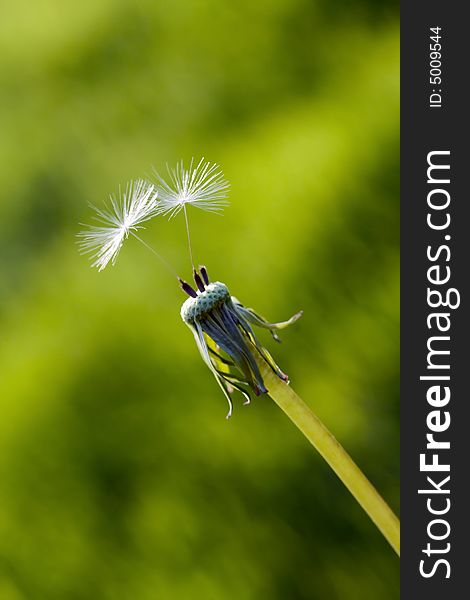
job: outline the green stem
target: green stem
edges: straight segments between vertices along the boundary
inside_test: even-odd
[[[326,461],[362,507],[384,536],[398,555],[400,555],[400,524],[398,519],[377,491],[343,448],[320,420],[295,392],[291,387],[277,377],[264,361],[258,360],[263,379],[271,397],[298,428]]]

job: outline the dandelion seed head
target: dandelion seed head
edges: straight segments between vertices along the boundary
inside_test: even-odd
[[[286,321],[270,323],[251,309],[243,306],[229,291],[225,284],[218,281],[211,283],[205,266],[198,270],[194,268],[193,275],[197,290],[180,278],[180,287],[188,296],[181,308],[181,318],[192,331],[199,350],[204,361],[209,368],[226,397],[229,407],[227,418],[231,417],[233,407],[231,397],[234,390],[238,390],[245,398],[245,405],[250,403],[250,391],[259,396],[268,392],[258,363],[261,358],[281,380],[288,382],[288,377],[278,366],[266,348],[260,343],[253,329],[253,325],[269,330],[275,339],[279,340],[276,332],[289,326],[299,319],[302,313],[298,313]]]
[[[101,209],[93,206],[96,213],[96,219],[102,224],[97,226],[93,225],[88,225],[86,230],[79,233],[79,244],[82,254],[91,254],[92,266],[101,271],[110,263],[114,265],[124,241],[132,230],[142,229],[141,224],[158,214],[158,192],[155,186],[143,180],[137,180],[128,184],[124,192],[119,191],[118,196],[110,196],[110,203]]]
[[[168,176],[168,182],[156,172],[157,186],[159,197],[159,212],[163,214],[169,214],[171,219],[188,204],[209,212],[220,212],[229,203],[226,199],[230,185],[225,179],[219,166],[215,163],[210,163],[202,158],[195,167],[193,158],[190,163],[189,168],[185,169],[183,161],[178,162],[174,169],[167,166]]]
[[[183,304],[181,308],[181,317],[186,324],[191,324],[197,319],[201,318],[219,305],[230,299],[230,294],[226,285],[220,282],[214,282],[206,285],[204,291],[197,293],[196,297],[189,297]]]

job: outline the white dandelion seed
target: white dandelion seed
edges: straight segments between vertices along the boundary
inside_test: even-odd
[[[188,169],[185,169],[183,161],[178,162],[174,169],[167,168],[169,176],[169,182],[166,181],[156,172],[159,199],[159,212],[163,214],[169,214],[171,219],[189,204],[209,212],[219,212],[229,203],[226,199],[230,184],[225,180],[222,172],[217,164],[208,162],[202,158],[194,168],[194,159],[192,159]]]
[[[103,210],[92,206],[96,211],[97,219],[103,224],[99,226],[88,226],[87,230],[80,232],[77,236],[82,239],[79,243],[82,254],[91,253],[93,262],[92,266],[101,271],[110,263],[114,264],[124,241],[132,231],[142,228],[140,224],[150,219],[158,214],[158,193],[155,186],[143,180],[138,180],[128,184],[124,192],[110,198],[110,206],[106,205]]]

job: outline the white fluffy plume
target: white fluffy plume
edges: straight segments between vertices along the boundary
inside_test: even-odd
[[[168,214],[172,217],[182,210],[187,205],[192,205],[203,210],[211,212],[219,212],[228,204],[227,193],[230,186],[219,167],[216,163],[210,163],[202,158],[195,167],[193,158],[190,163],[189,168],[185,169],[183,161],[178,162],[174,169],[167,167],[169,178],[168,182],[156,173],[159,198],[159,213]]]
[[[81,252],[90,254],[93,261],[92,266],[97,267],[100,272],[110,263],[114,264],[123,243],[131,231],[141,228],[140,224],[150,219],[159,213],[158,193],[155,186],[143,180],[137,180],[128,184],[124,192],[110,198],[110,205],[106,205],[102,210],[93,206],[97,214],[97,220],[103,224],[95,227],[88,225],[86,230],[78,234]]]

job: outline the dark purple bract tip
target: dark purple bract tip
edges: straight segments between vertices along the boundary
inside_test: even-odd
[[[200,272],[204,281],[205,285],[209,285],[209,279],[206,267],[204,266],[200,266]]]
[[[204,292],[205,289],[204,284],[198,272],[197,272],[195,268],[193,272],[193,277],[196,284],[200,292]]]
[[[184,292],[185,291],[188,295],[189,296],[195,298],[197,297],[197,293],[188,283],[181,279],[179,279],[180,285]]]

